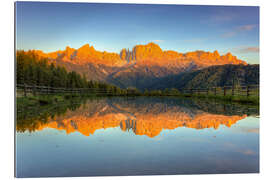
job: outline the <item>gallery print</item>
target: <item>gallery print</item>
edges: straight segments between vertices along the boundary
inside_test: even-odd
[[[116,176],[145,175],[221,174],[242,173],[259,173],[259,6],[240,6],[141,4],[46,2],[15,2],[15,92],[16,99],[15,126],[15,176],[23,178],[34,177]]]

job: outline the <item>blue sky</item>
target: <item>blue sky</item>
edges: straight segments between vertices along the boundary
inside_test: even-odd
[[[16,2],[16,41],[17,49],[39,49],[45,52],[50,52],[65,48],[67,46],[78,48],[87,43],[94,46],[98,50],[119,53],[122,48],[131,48],[137,44],[145,44],[149,42],[154,42],[160,45],[163,50],[174,50],[180,52],[185,52],[198,50],[211,51],[217,50],[222,54],[231,52],[239,58],[245,60],[250,63],[259,63],[259,7],[243,6],[201,6],[167,5],[117,4],[72,3]]]

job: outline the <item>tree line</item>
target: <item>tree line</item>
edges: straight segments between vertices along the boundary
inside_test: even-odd
[[[154,90],[147,89],[139,91],[136,87],[130,87],[126,89],[122,89],[114,85],[109,84],[102,82],[90,80],[87,80],[85,75],[81,75],[74,71],[68,72],[65,68],[60,66],[56,66],[53,61],[48,60],[50,59],[40,57],[35,51],[26,51],[20,50],[16,52],[16,60],[17,66],[16,71],[16,75],[17,84],[22,84],[42,86],[56,87],[67,88],[88,88],[94,90],[90,92],[101,92],[105,94],[118,95],[152,96],[165,96],[170,95],[177,96],[181,94],[178,88],[173,86],[167,85],[168,88],[152,89]],[[205,84],[211,85],[211,83],[205,83],[211,79],[211,82],[216,82],[217,77],[221,77],[220,72],[228,77],[237,74],[235,82],[238,83],[239,78],[245,75],[239,75],[239,69],[241,70],[248,67],[248,71],[244,73],[248,75],[249,78],[246,78],[249,82],[258,83],[258,66],[252,65],[254,66],[241,67],[243,66],[232,66],[228,65],[226,66],[222,66],[212,67],[190,73],[184,74],[176,80],[174,78],[174,84],[182,85],[180,83],[185,83],[188,85],[192,84],[192,86],[187,86],[187,88],[194,87],[194,82],[199,82],[204,84],[195,85],[195,87],[199,86],[205,88]],[[235,68],[238,70],[233,73],[224,73],[224,69],[228,69],[232,71],[231,68]],[[194,76],[193,78],[184,78],[187,76]],[[182,81],[178,83],[175,83],[179,81],[182,77]],[[203,79],[202,77],[206,78],[207,80]],[[235,78],[228,78],[231,80]],[[189,79],[189,81],[185,80]]]
[[[119,87],[105,83],[96,81],[91,81],[93,80],[88,81],[84,75],[82,76],[78,73],[74,71],[68,72],[64,67],[56,66],[53,62],[49,62],[49,59],[41,57],[33,51],[26,51],[20,50],[16,52],[16,65],[17,63],[16,72],[16,78],[17,84],[22,84],[42,86],[56,87],[69,88],[91,88],[99,90],[102,90],[102,92],[110,92],[120,94],[125,94],[127,90],[119,88]]]

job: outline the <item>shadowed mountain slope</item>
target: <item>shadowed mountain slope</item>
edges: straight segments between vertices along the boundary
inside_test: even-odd
[[[187,88],[203,88],[221,86],[221,87],[225,86],[240,85],[250,85],[259,84],[259,65],[224,65],[220,66],[213,66],[203,69],[195,71],[183,73],[176,75],[165,77],[154,83],[149,85],[147,88],[151,89],[151,88],[155,89],[176,88],[180,89]]]
[[[145,45],[137,45],[132,48],[132,50],[126,49],[122,49],[120,53],[101,52],[95,49],[94,47],[87,44],[77,49],[71,48],[67,46],[65,50],[61,50],[49,53],[45,53],[39,50],[33,50],[38,56],[48,58],[50,62],[60,66],[64,66],[69,71],[76,71],[82,75],[85,74],[88,80],[97,80],[115,84],[123,88],[134,87],[141,89],[149,88],[149,82],[152,85],[159,82],[161,78],[177,75],[184,72],[189,72],[212,66],[230,64],[247,66],[246,61],[241,60],[229,53],[221,55],[216,51],[212,52],[198,51],[183,53],[169,50],[167,51],[162,50],[156,43],[149,43]]]

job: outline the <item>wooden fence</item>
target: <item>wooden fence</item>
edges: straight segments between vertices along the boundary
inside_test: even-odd
[[[216,95],[214,96],[220,95],[224,96],[228,95],[235,96],[259,96],[259,85],[249,85],[245,86],[233,86],[215,87],[206,88],[194,89],[183,89],[179,91],[183,94],[188,94],[192,95],[194,94],[201,95],[199,94],[210,95]]]
[[[29,94],[37,95],[38,94],[85,94],[106,95],[113,95],[117,94],[114,90],[110,89],[90,88],[60,88],[44,86],[30,85],[23,84],[19,84],[15,87],[17,87],[17,92],[22,92],[23,96],[27,96]],[[188,89],[181,89],[180,92],[181,94],[190,95],[207,95],[224,96],[228,95],[237,96],[259,96],[259,85],[249,85],[247,86],[242,86],[236,87],[232,86],[216,87],[206,88],[194,89],[196,88]],[[131,89],[127,89],[127,91],[124,95],[133,95],[137,93],[135,91]],[[173,96],[177,95],[177,93],[169,94],[171,93],[167,94],[160,94],[163,95]]]
[[[15,87],[17,87],[17,92],[19,92],[23,93],[23,96],[26,96],[30,94],[34,95],[41,94],[81,94],[88,94],[105,95],[103,94],[109,95],[113,95],[114,90],[110,90],[95,88],[61,88],[57,87],[41,86],[33,85],[19,84]]]

